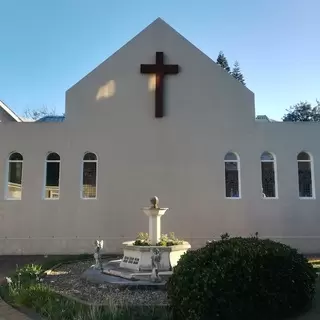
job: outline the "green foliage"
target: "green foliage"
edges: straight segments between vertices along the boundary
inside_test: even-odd
[[[148,233],[146,233],[140,232],[137,237],[134,243],[133,244],[133,245],[140,246],[150,246],[150,241]]]
[[[221,240],[228,240],[230,237],[231,236],[227,233],[221,235]]]
[[[219,65],[229,73],[230,73],[230,69],[227,59],[222,51],[220,51],[218,55],[216,63]]]
[[[157,242],[157,246],[171,246],[183,244],[183,241],[178,239],[173,232],[170,232],[169,235],[165,234],[162,235],[158,243]]]
[[[9,301],[18,307],[21,306],[27,307],[32,309],[45,318],[55,320],[72,320],[76,319],[91,320],[106,320],[110,319],[117,320],[141,319],[162,320],[167,320],[171,319],[169,309],[161,306],[138,307],[127,305],[118,305],[113,301],[107,301],[105,306],[99,307],[84,305],[72,299],[62,296],[57,293],[52,291],[49,287],[42,284],[36,284],[28,285],[24,284],[19,290],[13,293],[10,285],[9,290],[9,294],[11,298]]]
[[[285,122],[319,122],[320,120],[320,106],[319,101],[317,101],[317,105],[313,107],[311,105],[309,102],[305,101],[306,102],[300,102],[286,110],[287,114],[284,115],[282,119]]]
[[[183,240],[179,240],[172,231],[171,233],[170,231],[169,235],[166,234],[162,234],[159,241],[156,245],[159,246],[170,246],[183,244]],[[151,246],[151,244],[148,233],[144,233],[143,232],[139,233],[133,245],[138,246]]]
[[[13,281],[18,281],[23,284],[24,283],[30,283],[30,282],[34,283],[40,280],[41,273],[45,270],[43,270],[41,265],[32,264],[28,264],[20,268],[16,267],[16,272],[13,276]]]
[[[231,73],[231,74],[233,77],[244,85],[246,84],[244,78],[244,77],[240,69],[240,65],[239,65],[238,61],[235,61],[232,72]]]
[[[240,66],[238,61],[235,61],[232,71],[231,70],[229,66],[228,61],[226,57],[222,51],[220,51],[218,55],[216,63],[219,65],[235,78],[237,80],[243,84],[244,85],[246,85],[244,77],[241,71]]]
[[[27,265],[21,268],[17,268],[15,273],[8,278],[6,284],[0,286],[0,293],[2,298],[9,303],[17,307],[22,306],[31,308],[44,318],[54,320],[130,320],[134,319],[163,320],[167,320],[172,319],[169,308],[164,306],[146,306],[142,307],[138,306],[126,305],[113,300],[106,301],[106,305],[102,307],[85,305],[68,297],[62,296],[56,292],[52,291],[49,287],[41,282],[41,275],[44,268],[39,265]],[[58,262],[57,259],[51,260],[51,267]],[[62,259],[66,261],[71,259]]]
[[[315,292],[316,273],[305,257],[289,246],[266,239],[258,239],[257,236],[246,238],[231,238],[215,242],[195,251],[190,251],[183,255],[168,282],[168,296],[171,302],[174,319],[179,320],[250,319],[277,319],[297,313],[308,307],[312,300]]]

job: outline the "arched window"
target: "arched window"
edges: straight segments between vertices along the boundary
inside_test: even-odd
[[[314,198],[314,187],[313,166],[312,159],[311,155],[306,152],[300,152],[297,157],[298,167],[298,173],[299,193],[299,197],[302,198]]]
[[[263,197],[268,198],[277,198],[278,196],[277,178],[276,165],[275,159],[274,155],[269,152],[263,152],[260,157],[261,163],[261,173],[262,193]]]
[[[8,180],[6,194],[6,199],[15,200],[21,200],[22,194],[22,177],[23,161],[23,157],[20,153],[16,152],[12,153],[11,153],[8,159]]]
[[[225,156],[224,160],[225,166],[225,196],[228,198],[240,198],[241,193],[240,190],[239,165],[240,161],[238,155],[232,152],[228,152]]]
[[[45,179],[45,183],[44,198],[47,199],[59,199],[60,193],[60,157],[57,153],[53,152],[52,152],[47,155],[46,162]]]
[[[81,189],[81,198],[86,199],[96,199],[97,197],[97,166],[98,162],[96,154],[90,152],[86,152],[83,158],[82,172]]]

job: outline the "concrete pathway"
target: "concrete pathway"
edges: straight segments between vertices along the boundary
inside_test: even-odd
[[[33,320],[24,314],[13,308],[7,304],[1,299],[0,300],[0,320]]]

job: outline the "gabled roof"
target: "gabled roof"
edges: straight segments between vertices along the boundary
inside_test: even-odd
[[[0,100],[0,108],[11,117],[14,121],[19,122],[23,122],[20,117],[13,112],[5,103]]]

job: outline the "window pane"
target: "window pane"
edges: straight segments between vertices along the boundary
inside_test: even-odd
[[[237,155],[231,152],[228,152],[225,157],[224,160],[231,160],[236,161],[238,160]]]
[[[22,155],[19,153],[14,153],[10,155],[9,160],[16,161],[22,161],[23,159]]]
[[[22,162],[9,162],[8,186],[8,193],[7,197],[10,199],[15,199],[20,200],[22,195]]]
[[[83,165],[83,176],[82,197],[85,198],[96,198],[96,187],[97,167],[97,163],[95,162],[84,162]]]
[[[82,160],[91,161],[97,160],[97,158],[95,154],[93,153],[87,153],[84,155],[84,159]]]
[[[225,187],[226,197],[239,197],[239,181],[238,166],[237,162],[225,162]]]
[[[299,153],[299,154],[297,158],[299,160],[310,160],[310,158],[309,154],[306,153],[306,152],[303,152]]]
[[[60,156],[56,153],[51,153],[47,156],[47,160],[55,161],[59,161],[60,160]]]
[[[262,190],[264,196],[267,197],[276,197],[275,184],[275,180],[274,163],[272,162],[261,162],[261,166]]]
[[[311,163],[309,162],[298,162],[298,168],[299,188],[299,196],[302,197],[313,197],[312,182],[311,167]]]
[[[47,162],[46,167],[47,168],[46,173],[45,197],[49,199],[54,198],[59,198],[59,188],[60,162]]]
[[[267,161],[271,161],[275,159],[274,158],[272,154],[268,152],[263,152],[261,156],[261,160]]]

